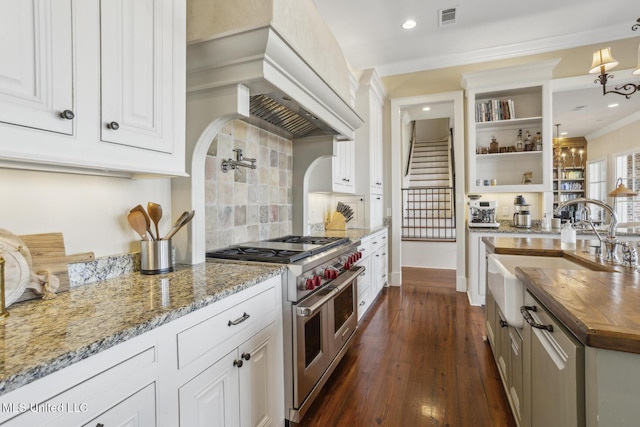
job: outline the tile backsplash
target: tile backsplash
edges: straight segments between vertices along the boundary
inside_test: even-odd
[[[239,120],[228,123],[213,140],[209,149],[205,165],[206,241],[206,250],[212,250],[248,241],[261,240],[292,234],[292,141],[281,137]],[[225,173],[219,168],[223,159],[236,158],[233,149],[242,148],[244,157],[257,159],[255,170],[242,167]]]

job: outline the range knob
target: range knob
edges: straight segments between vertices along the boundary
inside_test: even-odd
[[[332,269],[327,269],[325,270],[324,271],[324,278],[330,280],[337,278],[337,271]]]
[[[306,281],[306,290],[313,290],[314,288],[314,282],[313,278],[307,278]]]
[[[321,280],[322,280],[320,276],[316,275],[313,278],[313,287],[319,287],[321,284]]]

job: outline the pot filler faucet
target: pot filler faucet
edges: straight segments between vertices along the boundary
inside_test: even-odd
[[[617,254],[617,246],[619,242],[616,238],[616,232],[618,220],[617,215],[613,208],[607,204],[598,200],[587,198],[576,198],[559,204],[553,214],[559,214],[562,209],[568,206],[582,203],[587,204],[593,204],[606,210],[611,215],[611,220],[607,236],[603,241],[606,249],[606,261],[615,264],[620,264]],[[590,217],[586,222],[595,232],[595,228]],[[600,240],[600,237],[596,231],[596,235]]]

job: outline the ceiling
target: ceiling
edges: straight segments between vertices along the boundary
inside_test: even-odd
[[[320,13],[335,36],[352,68],[359,70],[373,68],[382,76],[387,76],[431,70],[537,54],[639,36],[640,31],[632,32],[631,27],[640,15],[636,0],[608,0],[605,8],[602,1],[588,0],[538,0],[534,2],[499,0],[458,0],[454,2],[442,0],[428,2],[421,0],[313,0]],[[640,112],[640,92],[629,100],[617,95],[602,96],[601,87],[595,87],[592,75],[587,85],[553,93],[553,119],[568,136],[596,135],[604,126]],[[455,8],[455,23],[439,25],[441,10]],[[401,23],[410,18],[418,22],[414,30],[402,30]],[[616,84],[631,82],[638,83],[638,79],[625,79],[616,75]],[[607,108],[610,103],[619,103],[619,108]]]

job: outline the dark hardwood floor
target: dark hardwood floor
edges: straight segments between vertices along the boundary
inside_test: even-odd
[[[483,341],[484,327],[484,308],[469,306],[466,294],[455,292],[455,277],[450,270],[403,269],[403,287],[386,287],[362,320],[352,346],[302,421],[299,427],[376,426],[402,427],[425,426],[459,426],[464,427],[515,426],[489,346]]]

